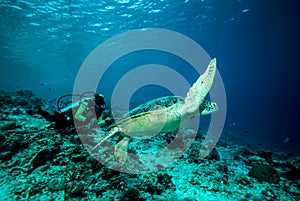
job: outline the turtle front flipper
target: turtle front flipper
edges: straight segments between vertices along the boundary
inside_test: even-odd
[[[127,156],[128,142],[129,144],[130,138],[128,137],[124,137],[121,141],[116,144],[114,149],[114,153],[117,161],[122,165],[125,163]]]
[[[183,108],[182,106],[182,114],[192,114],[196,112],[201,104],[205,99],[209,91],[212,86],[216,70],[216,59],[212,59],[214,60],[211,60],[206,70],[198,79],[189,90],[185,99],[185,103]]]

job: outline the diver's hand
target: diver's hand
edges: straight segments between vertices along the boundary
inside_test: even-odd
[[[105,125],[105,120],[104,120],[100,118],[99,117],[98,124],[100,127],[104,125]]]
[[[112,117],[108,117],[104,120],[107,121],[111,121],[112,119]]]

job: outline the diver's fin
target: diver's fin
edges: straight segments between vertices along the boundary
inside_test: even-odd
[[[125,163],[127,156],[128,142],[129,144],[130,138],[126,137],[125,136],[122,140],[115,145],[114,152],[116,159],[120,164],[121,165],[123,165]]]

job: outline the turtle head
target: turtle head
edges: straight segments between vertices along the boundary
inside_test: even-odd
[[[199,109],[200,115],[208,115],[213,113],[219,110],[217,103],[208,101],[205,101],[200,105]]]

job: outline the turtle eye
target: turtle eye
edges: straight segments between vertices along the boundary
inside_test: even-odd
[[[217,112],[219,109],[217,103],[213,102],[215,103],[212,103],[212,109],[216,110]]]

